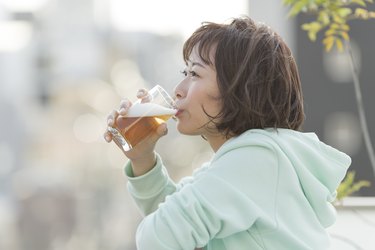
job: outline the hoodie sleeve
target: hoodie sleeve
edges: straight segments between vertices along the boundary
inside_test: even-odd
[[[140,195],[140,189],[149,186],[147,184],[136,191],[134,187],[134,180],[131,180],[130,189],[134,196],[141,197],[160,196],[160,194],[170,193],[171,195],[164,196],[165,200],[156,208],[144,218],[138,228],[136,237],[137,249],[142,250],[191,250],[197,247],[204,247],[212,238],[222,238],[249,229],[254,222],[264,213],[265,208],[264,203],[271,203],[266,206],[272,210],[275,193],[275,186],[271,183],[276,183],[275,178],[276,174],[270,173],[268,166],[277,167],[277,163],[266,148],[240,148],[227,153],[218,159],[203,173],[194,176],[194,180],[186,183],[176,192],[170,191],[177,188],[175,184],[172,189],[161,166],[156,166],[149,175],[159,176],[162,180],[152,192],[147,188]],[[255,187],[263,182],[270,183],[269,187],[260,194]],[[254,202],[250,194],[260,199]],[[244,159],[252,159],[252,154],[254,159],[251,163]],[[253,170],[258,171],[252,175]]]
[[[128,179],[128,190],[131,195],[136,203],[138,207],[144,215],[146,215],[156,210],[159,204],[164,201],[166,196],[171,194],[176,191],[177,186],[169,177],[167,172],[162,163],[162,161],[159,155],[157,155],[157,161],[155,167],[145,174],[141,176],[134,177],[131,166],[130,162],[127,163],[125,167],[125,174]]]
[[[165,198],[169,195],[179,190],[184,186],[188,184],[194,180],[194,177],[198,176],[207,170],[209,166],[205,164],[197,170],[193,172],[193,176],[188,176],[181,179],[177,185],[169,176],[167,171],[162,162],[161,158],[157,153],[157,161],[155,167],[145,174],[141,176],[135,177],[132,170],[130,161],[126,164],[124,169],[126,175],[128,179],[128,190],[132,197],[135,201],[138,207],[145,216],[149,214],[157,209],[160,203],[164,202]]]

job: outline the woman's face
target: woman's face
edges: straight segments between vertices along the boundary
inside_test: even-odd
[[[180,133],[188,135],[203,135],[207,137],[214,134],[217,134],[218,132],[215,126],[212,122],[209,116],[214,117],[220,112],[222,107],[220,95],[216,78],[216,72],[213,66],[205,64],[198,55],[196,48],[194,48],[187,63],[187,65],[183,72],[184,78],[175,88],[176,104],[178,111],[176,115],[178,120],[177,127]]]

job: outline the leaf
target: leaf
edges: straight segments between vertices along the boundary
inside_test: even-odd
[[[288,15],[290,17],[296,16],[298,14],[302,11],[302,9],[306,7],[308,3],[308,0],[306,1],[307,0],[302,0],[300,1],[295,3],[291,9]]]
[[[301,27],[303,30],[307,31],[311,29],[311,24],[309,23],[304,23],[306,24],[302,24]]]
[[[348,33],[343,31],[340,33],[344,40],[349,41],[350,38],[349,37]]]
[[[336,40],[336,45],[339,52],[343,52],[344,49],[342,41],[338,38]]]
[[[344,183],[348,185],[346,186],[351,186],[353,184],[355,176],[356,173],[353,171],[352,171],[348,172],[348,173]]]
[[[335,29],[329,28],[331,29],[329,29],[325,32],[325,36],[331,36],[337,33],[337,30]]]
[[[339,8],[337,11],[338,15],[343,18],[344,18],[351,14],[352,12],[353,11],[349,8]]]
[[[336,23],[333,23],[329,26],[333,29],[340,29],[340,27],[343,26]]]
[[[328,25],[330,21],[330,19],[329,14],[325,11],[319,11],[318,18],[317,20],[323,24],[324,25]]]
[[[289,5],[292,4],[298,0],[284,0],[281,2],[285,5]]]
[[[346,24],[342,24],[339,26],[339,30],[340,29],[344,31],[349,31],[350,30],[350,26]]]
[[[368,187],[370,186],[370,182],[362,180],[357,182],[354,182],[355,175],[355,171],[349,171],[346,176],[346,178],[342,181],[337,189],[337,195],[336,199],[339,200],[343,199],[345,197],[350,195],[355,192],[359,191],[362,187]]]
[[[307,23],[302,25],[301,28],[304,30],[308,30],[319,31],[322,27],[322,25],[318,22],[314,21],[314,22]]]
[[[366,1],[360,0],[352,0],[352,2],[362,6],[365,7],[367,6],[365,2]]]
[[[330,51],[333,46],[336,39],[336,37],[334,36],[330,36],[326,37],[323,41],[324,46],[325,44],[325,48],[327,52]]]
[[[315,21],[310,23],[302,24],[301,27],[302,29],[307,31],[308,32],[308,36],[311,41],[315,41],[316,40],[316,36],[319,31],[320,31],[322,27],[321,23]]]
[[[319,6],[313,1],[314,2],[309,1],[311,2],[307,5],[307,11],[315,13],[316,12],[317,12]]]
[[[351,189],[352,193],[359,191],[362,187],[370,187],[370,182],[362,180],[363,181],[359,181],[353,184]]]
[[[335,13],[333,15],[333,19],[335,23],[342,24],[346,23],[346,22],[345,18],[341,17],[339,14]]]
[[[354,14],[357,18],[366,19],[370,18],[369,17],[369,14],[367,10],[362,8],[356,8]]]
[[[311,31],[309,33],[308,31],[308,36],[311,41],[316,41],[316,36],[317,38],[316,34],[317,36],[317,32]]]
[[[348,195],[349,191],[350,188],[353,183],[355,175],[355,172],[353,171],[349,171],[346,176],[346,178],[342,181],[337,189],[337,199],[340,200],[343,198]]]

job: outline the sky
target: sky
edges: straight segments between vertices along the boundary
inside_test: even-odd
[[[219,0],[191,0],[187,1],[177,0],[136,0],[111,0],[110,13],[111,11],[111,21],[114,27],[120,30],[130,31],[135,30],[149,31],[163,34],[174,33],[179,33],[186,37],[192,33],[200,25],[202,21],[224,22],[233,17],[248,14],[248,0],[233,0],[229,1]]]

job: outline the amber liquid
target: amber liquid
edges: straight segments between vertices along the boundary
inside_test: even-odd
[[[129,146],[129,149],[136,145],[150,135],[150,134],[155,132],[159,125],[168,120],[173,116],[169,114],[165,115],[138,117],[124,117],[119,120],[117,125],[117,129],[124,138]]]

